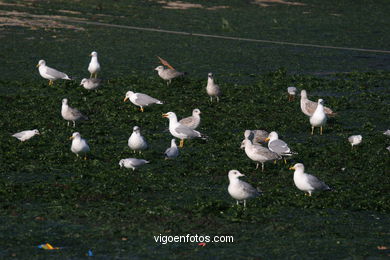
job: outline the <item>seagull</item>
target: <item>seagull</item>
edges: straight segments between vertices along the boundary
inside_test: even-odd
[[[167,148],[164,154],[165,154],[165,159],[175,159],[179,154],[179,150],[176,144],[175,139],[172,139],[171,142],[171,147]]]
[[[100,70],[100,65],[98,61],[98,56],[97,52],[93,51],[90,55],[91,56],[91,60],[88,67],[88,71],[91,73],[90,78],[94,77],[93,76],[97,77],[97,74]]]
[[[244,141],[246,155],[252,160],[256,162],[257,162],[256,169],[258,168],[260,162],[262,165],[262,173],[264,170],[264,163],[268,161],[272,161],[281,159],[281,157],[276,153],[271,151],[267,148],[262,146],[259,144],[253,144],[251,143],[253,142],[246,138]]]
[[[318,99],[318,104],[316,109],[312,116],[310,116],[310,123],[312,126],[312,130],[311,134],[313,135],[315,126],[316,127],[320,127],[320,133],[322,136],[322,130],[327,120],[327,117],[324,111],[323,101],[322,99]]]
[[[312,101],[307,98],[307,94],[306,90],[302,90],[301,93],[301,97],[300,104],[302,112],[309,117],[312,116],[315,111],[317,107],[317,103]],[[327,115],[331,117],[336,115],[330,108],[326,107],[324,107],[324,110]]]
[[[38,129],[34,129],[32,130],[27,130],[16,133],[12,135],[14,137],[18,139],[23,142],[28,140],[32,138],[32,137],[36,135],[40,135],[40,131],[39,133]]]
[[[140,128],[138,126],[134,126],[133,128],[133,132],[129,138],[128,141],[128,145],[134,152],[134,154],[137,150],[140,154],[142,152],[140,151],[147,149],[148,145],[145,139],[141,134],[140,132]]]
[[[390,137],[390,129],[389,129],[385,131],[384,130],[383,134],[389,137]]]
[[[290,148],[289,148],[287,143],[280,139],[279,138],[277,132],[274,131],[269,134],[269,136],[264,140],[268,142],[268,147],[270,151],[274,152],[283,157],[287,156],[291,156],[294,154],[293,153]],[[286,161],[284,158],[284,162],[286,163]]]
[[[125,101],[128,99],[135,105],[140,107],[141,112],[144,112],[143,106],[148,106],[152,104],[163,104],[163,102],[147,95],[142,93],[135,93],[132,91],[128,91],[125,96],[124,101]]]
[[[39,60],[38,64],[36,66],[39,70],[39,74],[44,78],[49,80],[49,85],[53,85],[54,81],[58,79],[72,80],[71,79],[68,75],[55,69],[51,68],[47,66],[45,60]]]
[[[200,114],[201,114],[200,110],[196,108],[196,109],[193,110],[192,115],[192,116],[184,118],[179,121],[179,123],[190,128],[194,130],[199,126],[201,118],[200,119]]]
[[[309,195],[310,197],[313,191],[324,191],[331,190],[331,188],[323,182],[316,177],[312,175],[308,174],[304,172],[304,166],[302,163],[298,163],[288,169],[293,170],[295,170],[293,179],[295,184],[298,189],[303,191]]]
[[[172,79],[177,78],[177,77],[185,75],[185,73],[184,72],[180,72],[176,70],[168,68],[163,68],[165,67],[161,65],[155,68],[156,72],[157,71],[159,76],[163,79],[167,81],[167,85],[169,85],[170,84]]]
[[[79,156],[79,154],[82,153],[84,154],[84,160],[86,160],[87,159],[86,154],[87,153],[90,151],[90,148],[86,140],[82,138],[79,132],[74,132],[70,138],[68,139],[72,140],[71,149],[71,151],[77,155],[78,158]]]
[[[87,79],[88,78],[83,78],[80,84],[81,85],[86,89],[88,90],[92,90],[97,89],[100,85],[102,81],[102,79],[95,78],[91,78]]]
[[[73,127],[75,127],[75,121],[80,120],[88,120],[88,117],[84,115],[78,110],[69,106],[68,105],[68,99],[64,98],[62,101],[62,103],[61,114],[64,119],[68,121],[68,127],[71,120],[72,122],[73,120]]]
[[[181,139],[179,146],[179,147],[183,147],[184,145],[184,139],[189,139],[197,137],[204,139],[205,139],[205,136],[204,136],[199,132],[181,124],[177,121],[177,117],[175,113],[173,112],[169,112],[162,115],[162,116],[169,119],[169,130],[172,135],[177,138]]]
[[[241,143],[241,149],[245,149],[245,145],[244,142],[246,138],[252,141],[252,143],[256,144],[257,143],[266,143],[265,139],[269,136],[269,133],[267,131],[263,130],[245,130],[244,133],[245,138]]]
[[[219,96],[221,95],[221,91],[219,85],[218,85],[214,83],[214,78],[212,72],[208,73],[208,80],[206,88],[207,93],[210,97],[210,101],[212,102],[214,96],[217,100],[218,103],[219,101]]]
[[[362,135],[353,135],[349,137],[348,136],[348,140],[351,144],[351,148],[353,149],[353,146],[358,145],[362,142]]]
[[[297,88],[294,86],[289,86],[287,89],[288,95],[289,93],[288,97],[288,101],[293,101],[295,98],[297,92]]]
[[[237,170],[230,170],[228,174],[229,182],[228,191],[231,196],[236,200],[238,206],[240,201],[243,201],[244,205],[245,208],[246,206],[246,200],[252,198],[254,198],[260,195],[261,191],[258,189],[256,189],[252,186],[246,182],[239,179],[239,177],[244,176],[246,176]]]
[[[119,162],[120,168],[124,167],[126,168],[130,168],[134,171],[137,168],[145,164],[151,163],[148,161],[143,159],[131,158],[127,158],[125,159],[121,159]]]

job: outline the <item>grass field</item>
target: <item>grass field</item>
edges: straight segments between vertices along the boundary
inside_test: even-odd
[[[390,253],[389,183],[390,159],[387,147],[390,141],[382,132],[389,128],[389,54],[288,46],[186,36],[89,25],[76,22],[74,17],[105,23],[231,36],[360,48],[388,50],[388,6],[385,1],[366,2],[365,8],[347,1],[302,1],[303,5],[273,4],[267,8],[245,1],[190,1],[203,6],[186,10],[166,9],[163,3],[152,1],[116,1],[109,5],[104,1],[1,1],[0,6],[0,57],[3,63],[0,68],[0,127],[0,258],[32,259],[82,259],[90,249],[97,259],[287,259],[386,259]],[[245,129],[276,130],[297,154],[288,163],[266,164],[265,173],[255,169],[255,165],[239,147]],[[209,136],[208,140],[187,140],[177,160],[165,161],[163,154],[172,137],[166,130],[169,121],[160,115],[172,110],[182,117],[189,116],[194,107],[202,111],[202,121],[199,130]],[[339,114],[328,122],[323,135],[311,136],[309,120],[299,109],[299,99],[287,103],[286,87],[291,85],[307,90],[312,101],[321,98]],[[261,197],[248,201],[247,209],[237,205],[227,192],[229,169],[238,169],[247,176],[242,179],[265,191]],[[308,172],[317,176],[335,190],[308,197],[295,188],[289,166],[303,161]],[[134,125],[139,125],[150,146],[140,157],[151,161],[149,165],[134,171],[119,168],[119,159],[135,156],[126,144]],[[79,85],[80,78],[87,77],[88,54],[93,50],[98,51],[105,83],[100,90],[88,92]],[[208,243],[203,247],[195,243],[156,243],[154,237],[160,235],[232,235],[234,243]],[[49,65],[69,73],[75,80],[48,86],[34,67],[39,59],[45,59]],[[153,70],[158,64],[155,54],[165,58],[177,68],[190,73],[168,87]],[[164,105],[147,107],[143,114],[123,98],[127,90],[145,93],[164,101]],[[62,97],[89,116],[91,120],[77,123],[76,128],[68,127],[60,114]],[[69,138],[75,130],[89,141],[91,152],[88,160],[78,159],[71,151]],[[219,103],[210,103],[205,90],[208,71],[213,71],[224,93]],[[42,134],[22,143],[10,136],[16,131],[38,128]],[[363,143],[352,150],[346,138],[353,134],[363,134]],[[49,27],[47,15],[62,15],[61,22]],[[4,26],[4,17],[18,18],[23,24]],[[63,249],[48,251],[36,247],[47,242]],[[10,10],[37,16],[9,14]],[[230,7],[214,10],[206,9],[222,5]],[[46,20],[43,27],[37,22]]]

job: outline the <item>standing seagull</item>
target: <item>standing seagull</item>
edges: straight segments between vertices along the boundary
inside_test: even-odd
[[[308,174],[304,172],[304,166],[302,163],[298,163],[288,169],[293,170],[295,170],[293,179],[295,184],[298,189],[304,191],[306,196],[306,192],[310,197],[312,193],[312,192],[319,191],[324,191],[331,190],[331,188],[323,182],[316,177],[312,175]]]
[[[180,72],[176,70],[168,68],[163,68],[165,67],[161,65],[155,68],[156,72],[157,71],[159,76],[163,79],[167,81],[167,85],[169,85],[170,84],[172,79],[177,78],[177,77],[185,75],[185,73],[184,72]]]
[[[184,145],[184,139],[189,139],[198,137],[199,138],[205,139],[205,137],[199,132],[181,124],[178,122],[176,114],[173,112],[169,112],[162,115],[162,116],[169,119],[169,130],[172,135],[177,138],[181,139],[179,146],[179,147],[183,147]]]
[[[219,96],[221,95],[221,91],[219,85],[215,84],[213,75],[210,71],[210,73],[208,73],[208,80],[206,88],[207,93],[210,97],[210,101],[212,102],[214,96],[217,100],[218,103],[219,101]]]
[[[164,154],[165,155],[165,159],[175,159],[179,154],[179,150],[176,144],[175,139],[172,139],[171,142],[171,147],[167,148]]]
[[[100,70],[100,65],[98,61],[98,56],[97,52],[93,51],[90,55],[91,56],[91,60],[88,67],[88,71],[90,72],[91,75],[90,76],[91,79],[94,75],[96,79],[97,78],[97,74]]]
[[[269,134],[269,136],[264,140],[267,141],[268,141],[268,148],[273,152],[274,152],[283,157],[287,156],[291,156],[294,154],[293,153],[290,148],[289,148],[287,143],[280,139],[279,138],[277,132],[274,131]],[[284,159],[285,164],[286,163],[286,159]]]
[[[147,149],[148,145],[145,139],[141,134],[140,132],[140,128],[138,126],[134,126],[133,128],[133,132],[129,138],[128,141],[128,145],[134,152],[134,154],[137,150],[140,154],[142,152],[140,151]]]
[[[362,135],[353,135],[349,137],[348,136],[348,140],[351,144],[351,148],[353,149],[353,146],[360,144],[362,141]]]
[[[74,132],[72,136],[68,139],[72,140],[71,149],[71,151],[77,155],[78,158],[79,156],[79,154],[83,153],[84,155],[84,160],[86,160],[87,159],[86,154],[87,153],[90,151],[90,148],[86,140],[82,138],[79,132]]]
[[[179,123],[190,128],[194,130],[199,126],[201,118],[200,119],[200,114],[201,114],[200,110],[196,108],[192,112],[192,116],[184,118],[179,121]]]
[[[41,134],[40,133],[37,128],[32,130],[27,130],[16,133],[12,135],[14,137],[18,139],[23,142],[28,140],[32,138],[33,136]]]
[[[135,105],[140,107],[140,111],[143,112],[144,112],[143,106],[148,106],[152,104],[163,104],[163,102],[147,95],[142,93],[135,93],[132,91],[128,91],[125,96],[124,101],[125,101],[128,99]]]
[[[310,117],[311,116],[312,116],[315,111],[317,107],[317,103],[312,101],[308,99],[306,90],[302,90],[301,93],[301,98],[300,102],[301,110],[304,114]],[[326,115],[331,117],[337,115],[329,108],[324,106],[324,109]]]
[[[62,103],[61,114],[64,119],[68,121],[68,127],[71,120],[72,122],[73,120],[73,127],[75,127],[75,121],[80,120],[88,120],[88,117],[84,115],[78,110],[69,106],[68,105],[68,99],[64,98],[62,101]]]
[[[271,151],[267,148],[262,146],[259,144],[253,144],[251,143],[253,142],[246,138],[244,141],[245,151],[246,154],[249,158],[257,163],[256,168],[256,170],[261,162],[262,166],[262,173],[264,170],[264,163],[268,161],[272,161],[277,160],[282,158],[278,155],[278,154]]]
[[[90,79],[83,78],[80,84],[81,85],[86,89],[88,90],[92,90],[97,89],[100,85],[102,81],[101,79],[95,78],[88,78]]]
[[[51,68],[47,66],[45,60],[40,60],[36,66],[38,67],[39,72],[41,76],[42,77],[49,80],[49,85],[53,85],[54,81],[58,79],[72,80],[71,79],[67,74],[66,74],[55,69]]]
[[[312,130],[311,133],[313,136],[314,132],[314,128],[316,127],[320,127],[320,133],[322,136],[323,128],[323,124],[324,126],[327,120],[327,117],[324,111],[323,100],[319,98],[317,107],[316,109],[312,116],[310,118],[310,122],[312,126]]]
[[[243,201],[244,205],[245,208],[246,206],[246,200],[252,198],[259,196],[261,191],[256,189],[245,181],[242,181],[238,178],[245,175],[241,173],[237,170],[230,170],[228,174],[229,182],[228,191],[231,196],[236,200],[238,206],[240,201]]]

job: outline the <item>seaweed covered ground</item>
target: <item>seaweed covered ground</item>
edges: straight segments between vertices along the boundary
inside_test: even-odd
[[[2,152],[0,180],[1,211],[0,254],[3,259],[9,257],[26,258],[59,257],[77,259],[84,257],[90,249],[100,259],[158,258],[203,258],[268,259],[283,258],[316,259],[369,257],[386,257],[389,253],[389,205],[388,201],[390,157],[386,147],[390,145],[390,139],[382,133],[388,127],[389,73],[363,73],[337,74],[330,78],[290,75],[281,69],[275,72],[252,77],[253,84],[234,84],[219,82],[224,94],[219,103],[211,103],[205,91],[206,81],[187,78],[174,81],[169,87],[158,77],[129,76],[112,79],[96,92],[83,89],[78,82],[56,82],[54,86],[48,86],[46,80],[16,81],[0,81],[1,89],[17,89],[11,93],[3,93],[0,97],[2,103],[0,146]],[[286,165],[282,162],[266,164],[265,173],[255,169],[255,165],[239,147],[245,129],[276,130],[297,154]],[[168,120],[161,116],[163,112],[174,111],[181,117],[189,115],[194,107],[202,111],[202,120],[199,130],[210,137],[206,141],[196,140],[186,141],[177,160],[164,160],[163,153],[170,143],[171,135],[167,132]],[[299,98],[288,103],[286,89],[290,84],[307,90],[311,99],[322,99],[339,114],[328,122],[322,136],[317,133],[311,137],[309,120],[299,109]],[[227,192],[228,181],[227,172],[231,169],[238,169],[247,176],[243,179],[264,191],[261,197],[249,201],[246,209],[237,205]],[[319,193],[309,197],[295,188],[289,167],[297,162],[303,162],[308,172],[316,175],[333,188],[332,192]],[[120,169],[118,163],[120,159],[135,156],[126,143],[134,125],[139,125],[151,147],[138,157],[150,160],[150,164],[136,170]],[[164,235],[233,235],[234,243],[209,243],[203,247],[195,243],[156,243],[153,236]],[[146,93],[161,100],[166,104],[147,107],[143,113],[130,103],[122,102],[127,90]],[[70,105],[79,109],[90,117],[90,121],[78,122],[75,128],[69,127],[60,115],[61,99],[67,97]],[[89,141],[91,152],[88,160],[79,159],[70,150],[69,138],[75,130]],[[11,136],[15,131],[38,128],[42,134],[23,143]],[[346,138],[353,134],[363,134],[363,143],[352,150]],[[37,245],[48,242],[63,249],[54,251],[38,250]]]

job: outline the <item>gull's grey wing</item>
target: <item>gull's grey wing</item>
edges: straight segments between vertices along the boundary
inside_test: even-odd
[[[148,104],[156,103],[160,102],[160,101],[156,99],[145,94],[139,93],[137,93],[136,96],[135,102],[143,106],[150,105]]]
[[[278,139],[271,142],[270,142],[268,146],[270,150],[276,153],[281,154],[286,154],[290,153],[290,149],[287,144],[282,140]]]
[[[174,78],[180,76],[185,74],[183,73],[175,70],[169,69],[165,69],[166,74],[169,78],[170,77]]]
[[[52,68],[48,67],[46,69],[46,73],[51,76],[57,78],[63,79],[64,78],[69,78],[67,77],[69,76],[64,73]]]
[[[313,115],[317,107],[317,103],[314,102],[309,100],[306,100],[305,105],[306,111],[310,114],[312,115],[312,113]]]
[[[71,115],[74,117],[78,119],[81,118],[87,119],[89,117],[87,117],[80,112],[80,111],[75,108],[71,108],[70,106],[68,111],[72,114]]]
[[[267,158],[267,159],[272,160],[280,159],[281,157],[276,153],[271,151],[267,148],[264,147],[260,145],[254,145],[255,149],[255,153]]]
[[[96,78],[91,78],[87,80],[94,84],[100,84],[102,81],[102,79]]]
[[[186,126],[182,125],[180,125],[175,128],[176,133],[183,134],[189,137],[200,137],[200,133],[197,131],[195,131],[191,129]]]
[[[21,131],[23,132],[16,133],[11,136],[18,138],[19,138],[23,137],[26,132],[27,131]]]
[[[241,188],[242,187],[245,193],[249,194],[249,196],[254,197],[256,197],[260,195],[260,193],[252,186],[250,184],[243,181],[241,181],[241,186],[242,184]]]
[[[307,173],[307,178],[309,183],[314,189],[319,190],[328,190],[330,189],[328,185],[327,185],[316,177],[312,175],[308,174]]]
[[[193,118],[191,115],[190,117],[184,118],[179,121],[179,123],[183,125],[188,126],[193,124]]]

